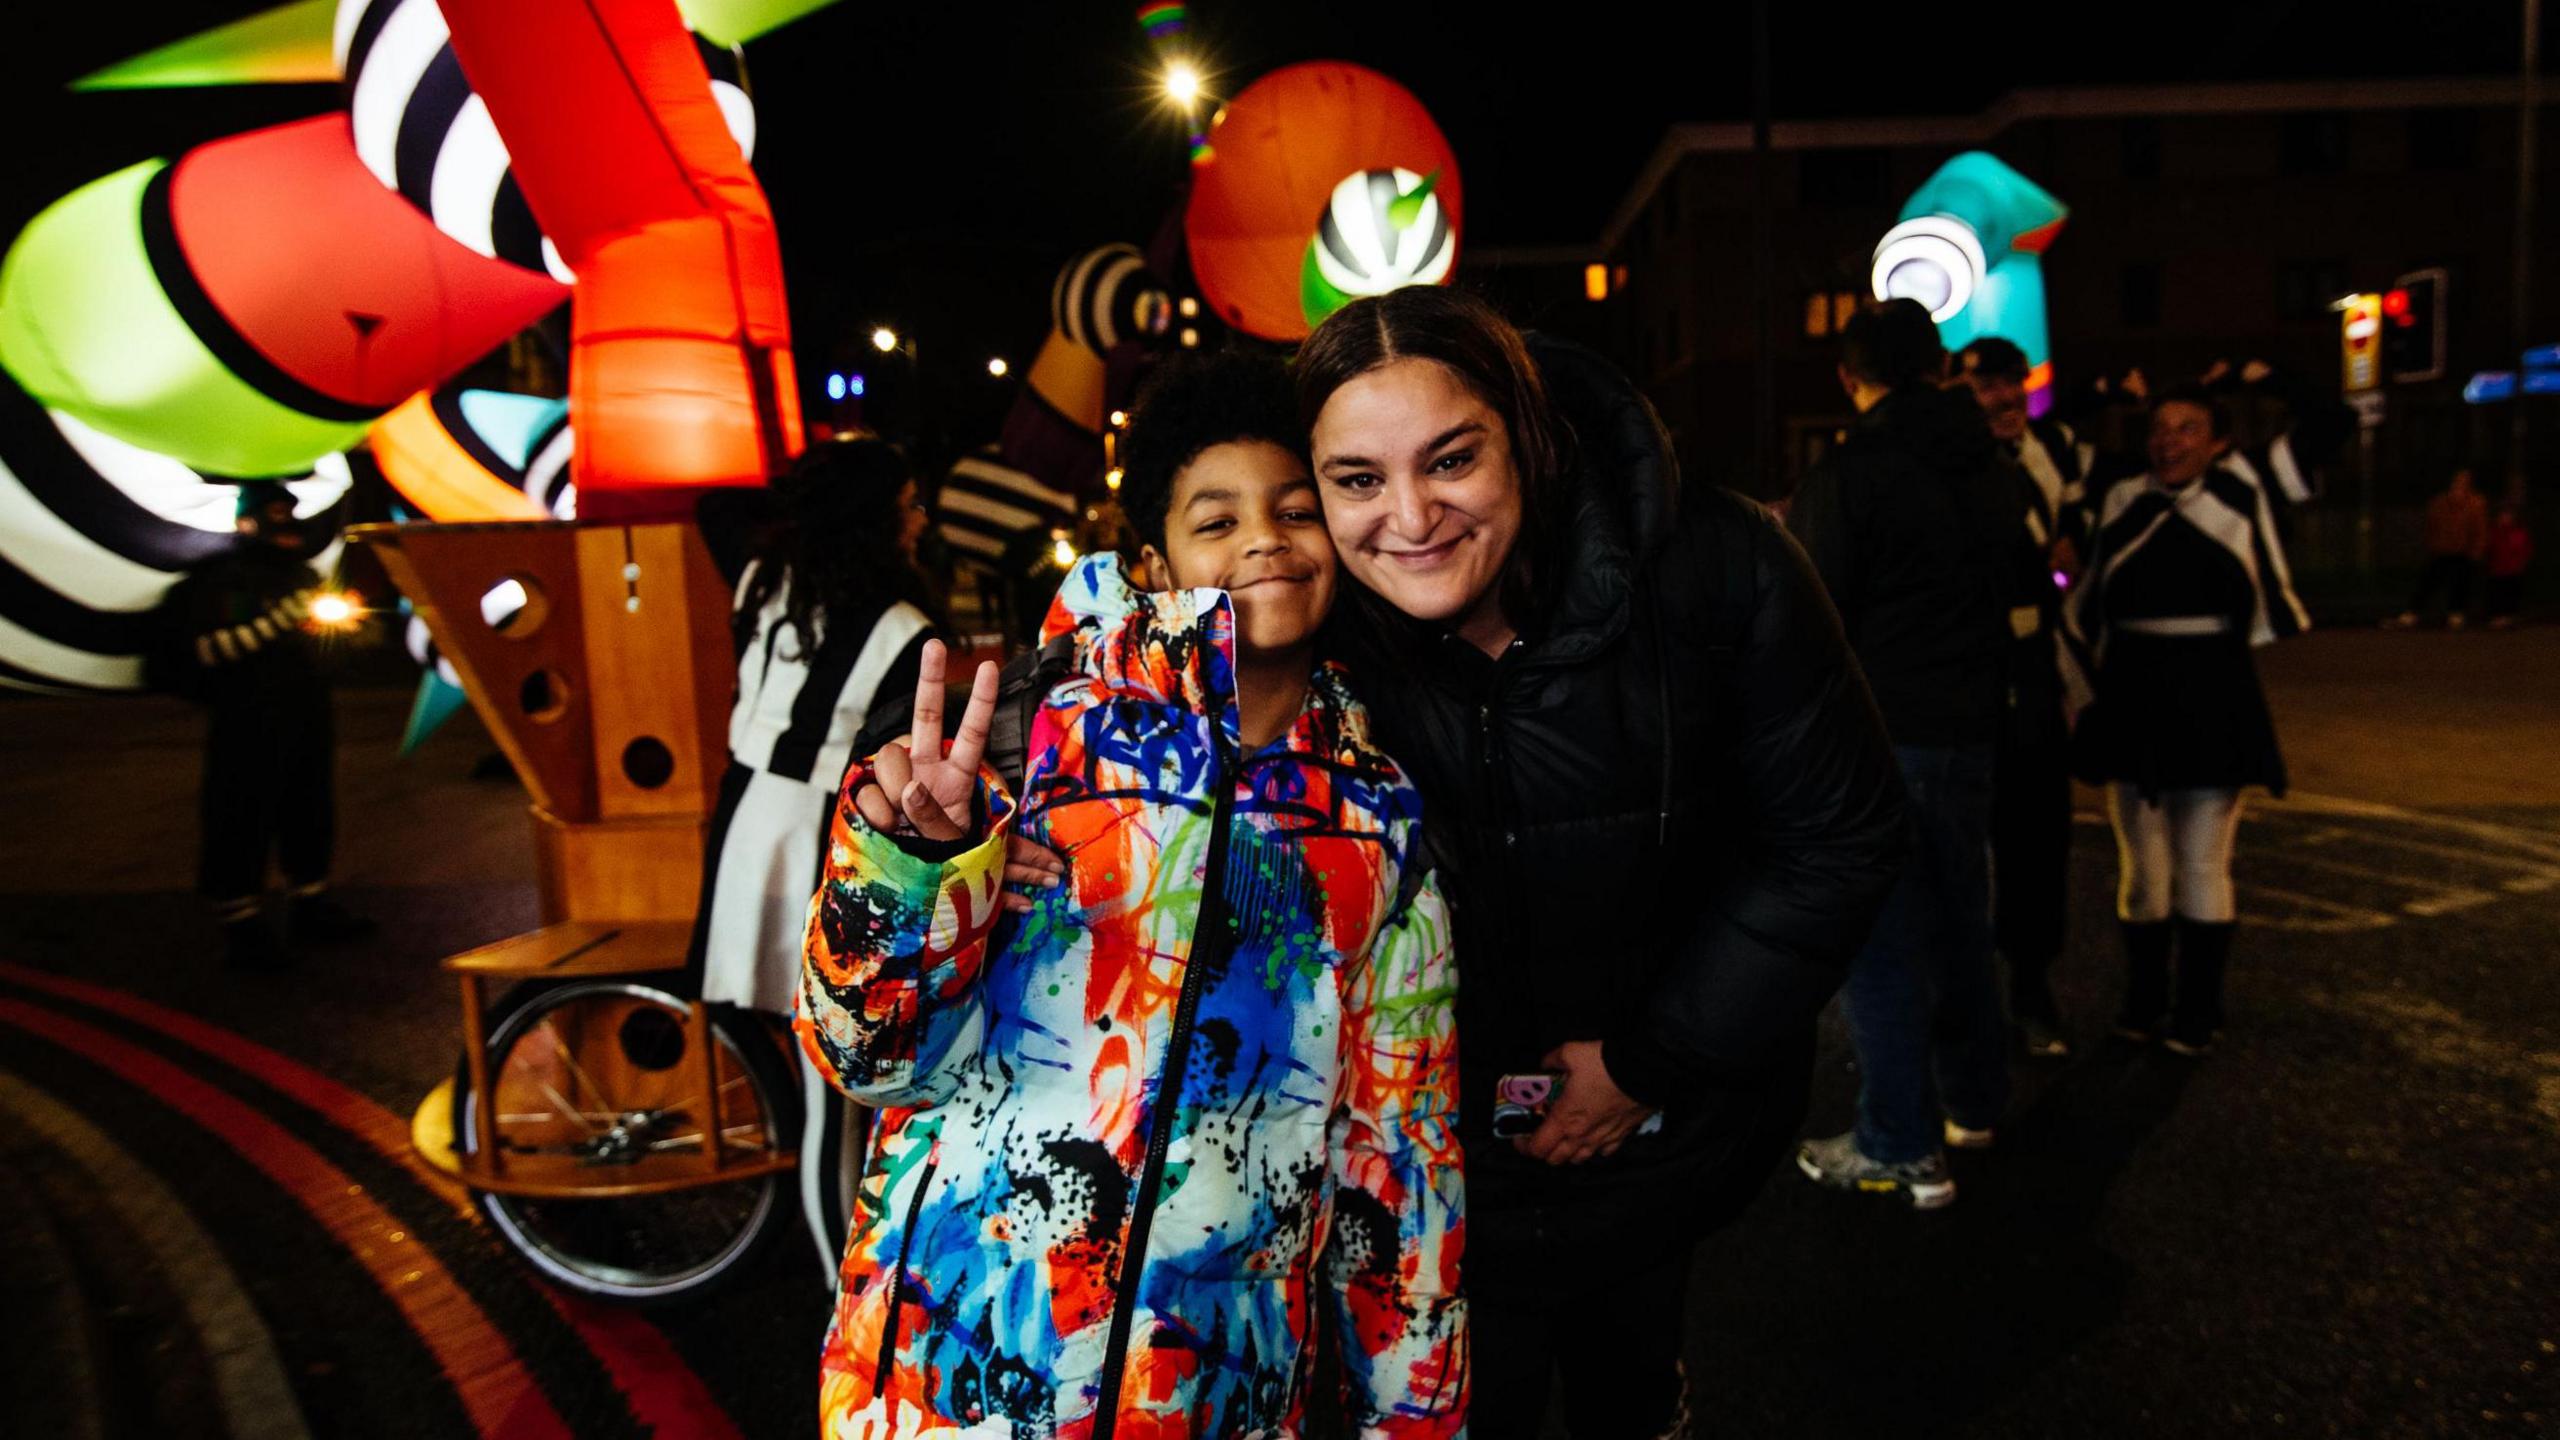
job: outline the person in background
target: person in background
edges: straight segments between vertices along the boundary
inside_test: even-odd
[[[1869,304],[1842,329],[1838,377],[1860,415],[1843,443],[1799,486],[1788,520],[1831,594],[1882,713],[1909,798],[1910,859],[1849,974],[1843,1003],[1862,1073],[1856,1128],[1800,1147],[1798,1167],[1816,1183],[1937,1208],[1956,1198],[1943,1146],[1987,1147],[2009,1095],[2007,1030],[1994,962],[1987,850],[2005,654],[2014,642],[2008,616],[2020,548],[2036,563],[2045,553],[2019,530],[2020,487],[1969,396],[1938,388],[1946,357],[1927,311],[1910,299]]]
[[[2066,1059],[2071,1050],[2048,977],[2065,940],[2072,816],[2068,719],[2061,671],[2059,613],[2063,578],[2077,573],[2086,524],[2081,484],[2093,452],[2059,421],[2027,415],[2028,364],[2023,350],[2007,339],[1986,336],[1967,345],[1958,355],[1958,377],[1979,403],[1994,439],[2009,450],[2027,481],[2016,518],[2031,556],[2010,606],[2001,719],[1996,744],[1991,833],[1994,943],[2008,970],[2010,1012],[2021,1050],[2034,1058]]]
[[[876,703],[914,690],[923,646],[936,635],[933,603],[913,558],[926,518],[911,467],[895,446],[873,437],[816,443],[763,492],[714,492],[703,501],[705,529],[719,552],[741,541],[754,547],[737,580],[731,627],[740,662],[728,740],[729,756],[708,831],[705,872],[692,943],[703,999],[788,1019],[797,993],[805,913],[824,872],[826,828],[858,734]],[[815,1071],[805,1066],[800,1178],[804,1215],[825,1274],[832,1275],[842,1254],[858,1148],[846,1145],[856,1118]]]
[[[343,943],[374,933],[374,922],[345,908],[326,893],[334,847],[334,732],[331,691],[314,633],[313,604],[324,588],[310,563],[312,537],[296,519],[294,497],[279,484],[241,485],[236,528],[245,541],[193,569],[171,590],[156,613],[148,679],[153,687],[200,701],[208,714],[201,799],[199,887],[222,930],[226,962],[243,971],[272,971],[290,967],[295,956],[264,914],[269,863],[279,861],[288,890],[288,943]]]
[[[2212,1048],[2224,1022],[2223,981],[2237,923],[2231,868],[2242,789],[2257,784],[2281,795],[2287,779],[2251,649],[2309,628],[2309,617],[2295,596],[2268,495],[2229,462],[2229,419],[2218,398],[2198,385],[2162,393],[2153,408],[2149,472],[2115,481],[2098,494],[2088,570],[2065,604],[2074,649],[2095,676],[2094,696],[2074,728],[2074,761],[2080,779],[2107,787],[2120,867],[2118,910],[2128,976],[2116,1034],[2139,1043],[2161,1037],[2176,1054],[2200,1055]]]
[[[2532,539],[2522,505],[2511,501],[2501,505],[2488,531],[2485,552],[2487,626],[2493,629],[2508,629],[2518,623],[2522,605],[2524,575],[2532,556]]]
[[[2444,627],[2453,631],[2466,625],[2473,579],[2488,548],[2489,524],[2486,500],[2476,488],[2470,469],[2457,469],[2446,489],[2431,499],[2425,510],[2426,565],[2404,611],[2385,623],[2391,628],[2414,628],[2440,591],[2444,598]]]

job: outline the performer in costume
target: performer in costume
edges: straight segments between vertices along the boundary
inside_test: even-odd
[[[2076,653],[2095,668],[2094,702],[2080,714],[2073,746],[2079,777],[2107,787],[2120,862],[2119,914],[2129,968],[2117,1034],[2141,1042],[2163,1034],[2171,1049],[2190,1056],[2208,1051],[2223,1023],[2223,978],[2236,926],[2231,861],[2243,789],[2256,784],[2282,795],[2287,777],[2250,649],[2309,628],[2309,618],[2293,590],[2269,495],[2252,474],[2226,458],[2230,422],[2218,399],[2198,385],[2164,393],[2151,409],[2150,472],[2116,481],[2098,494],[2088,571],[2065,608]]]
[[[914,690],[922,646],[935,635],[931,600],[912,560],[926,520],[910,466],[892,444],[866,437],[818,445],[772,484],[769,507],[753,492],[712,492],[702,503],[705,532],[717,554],[755,545],[738,576],[732,626],[739,655],[738,686],[729,733],[730,759],[711,821],[693,946],[704,999],[786,1017],[792,1013],[807,908],[823,874],[825,833],[853,745],[878,699],[904,697]],[[833,1275],[842,1251],[855,1168],[848,1170],[846,1136],[859,1133],[848,1108],[819,1075],[805,1068],[801,1182],[804,1213],[825,1274]],[[769,510],[762,536],[749,535],[743,510]]]
[[[1996,750],[1991,830],[1995,941],[2008,967],[2011,1014],[2021,1046],[2029,1056],[2059,1060],[2071,1053],[2049,980],[2050,968],[2064,947],[2072,822],[2068,723],[2060,654],[2060,590],[2053,577],[2076,573],[2087,530],[2082,485],[2093,452],[2061,420],[2027,414],[2027,356],[2015,343],[1995,336],[1974,340],[1959,353],[1958,375],[1979,402],[1993,436],[2014,458],[2023,477],[2018,518],[2026,541],[2047,563],[2031,566],[2011,597],[2003,705]]]
[[[163,601],[150,667],[153,685],[199,700],[209,710],[201,812],[199,887],[222,927],[228,963],[247,970],[277,970],[291,963],[263,912],[269,858],[280,859],[289,889],[292,939],[325,943],[361,938],[376,927],[326,896],[334,839],[334,736],[328,683],[308,627],[318,581],[308,561],[311,537],[294,515],[295,499],[281,487],[242,487],[238,528],[251,543],[218,555],[190,572]]]

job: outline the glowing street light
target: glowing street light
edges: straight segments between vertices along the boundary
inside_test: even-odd
[[[989,358],[987,365],[987,371],[992,378],[1004,378],[1009,372],[1009,364],[1002,356]]]
[[[874,328],[871,334],[871,342],[877,351],[887,353],[896,350],[900,343],[900,337],[894,329],[886,326]]]
[[[1162,81],[1164,91],[1168,98],[1187,112],[1198,101],[1202,87],[1202,80],[1197,68],[1187,61],[1176,60],[1165,69]]]

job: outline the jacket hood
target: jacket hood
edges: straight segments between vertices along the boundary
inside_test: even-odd
[[[1564,426],[1571,501],[1569,531],[1559,551],[1565,571],[1539,649],[1553,659],[1576,660],[1614,639],[1626,625],[1635,571],[1657,554],[1676,522],[1680,480],[1670,440],[1656,412],[1623,371],[1584,345],[1534,332],[1526,341]]]
[[[1042,626],[1041,643],[1073,636],[1076,669],[1115,696],[1218,717],[1230,747],[1240,745],[1240,716],[1236,706],[1235,631],[1232,596],[1216,587],[1157,592],[1138,589],[1115,552],[1102,551],[1083,556],[1069,572]],[[1282,740],[1285,749],[1384,774],[1394,772],[1392,762],[1375,748],[1367,715],[1340,666],[1324,661],[1311,674],[1308,701]]]

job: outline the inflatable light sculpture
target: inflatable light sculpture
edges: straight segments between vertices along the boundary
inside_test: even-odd
[[[1272,341],[1295,342],[1349,298],[1448,279],[1455,265],[1464,201],[1455,156],[1427,111],[1407,89],[1371,69],[1343,62],[1309,62],[1285,67],[1255,81],[1232,100],[1211,124],[1209,152],[1196,164],[1183,227],[1192,269],[1209,308],[1234,329]]]
[[[689,519],[695,493],[706,486],[759,486],[800,451],[802,437],[778,242],[769,205],[719,107],[694,39],[666,1],[526,6],[507,0],[442,0],[454,55],[503,136],[530,210],[579,284],[571,316],[570,408],[582,436],[572,464],[585,519]]]
[[[2029,360],[2028,410],[2041,417],[2052,406],[2052,374],[2041,258],[2066,221],[2068,208],[1993,154],[1976,150],[1955,156],[1930,177],[1902,206],[1900,222],[1886,233],[1874,253],[1872,283],[1877,298],[1910,298],[1928,307],[1950,352],[1980,337],[1997,335],[2019,345]]]
[[[1075,522],[1080,498],[1094,495],[1103,470],[1103,442],[1112,356],[1124,348],[1162,339],[1172,323],[1172,300],[1135,246],[1115,243],[1079,255],[1062,269],[1051,290],[1052,327],[1008,412],[998,441],[954,464],[938,494],[942,533],[958,557],[974,565],[995,571],[1008,550]]]
[[[0,269],[0,540],[0,683],[55,689],[132,689],[140,683],[139,627],[180,571],[232,546],[238,478],[275,480],[291,488],[317,548],[337,531],[350,472],[340,454],[387,411],[411,421],[377,436],[395,475],[417,472],[398,457],[438,456],[463,483],[436,497],[441,519],[525,514],[510,468],[488,464],[486,427],[455,423],[449,393],[423,393],[567,297],[571,272],[536,229],[486,107],[465,79],[434,0],[299,0],[99,71],[75,88],[110,89],[327,80],[354,49],[368,59],[343,113],[210,143],[171,163],[151,161],[84,187],[37,217]],[[827,4],[827,0],[685,0],[692,63],[736,142],[713,189],[735,196],[753,127],[733,46]],[[556,427],[523,469],[543,512],[565,513],[568,432]],[[631,86],[685,98],[684,65],[632,65]],[[741,323],[735,311],[778,312],[778,294],[732,303],[730,322],[709,324],[714,340],[774,327]],[[670,18],[665,0],[623,0],[642,27]],[[747,428],[789,446],[792,424],[760,417]],[[698,123],[668,127],[702,151]],[[707,402],[735,414],[735,390]],[[698,466],[677,477],[679,489],[704,478]]]

